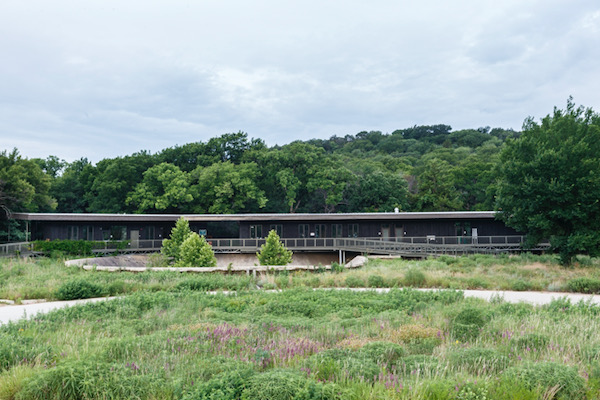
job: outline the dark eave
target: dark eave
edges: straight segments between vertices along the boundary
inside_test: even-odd
[[[458,219],[495,219],[496,212],[491,211],[460,211],[456,212],[410,212],[388,213],[309,213],[285,214],[281,213],[263,214],[110,214],[88,213],[13,213],[12,218],[20,220],[32,221],[75,222],[173,222],[182,217],[191,222],[222,222],[231,221],[235,222],[250,221],[337,221],[380,220],[384,221]]]

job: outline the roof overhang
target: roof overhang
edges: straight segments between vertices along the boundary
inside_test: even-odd
[[[372,213],[301,213],[227,214],[111,214],[89,213],[13,213],[11,217],[15,219],[29,221],[76,222],[173,222],[182,217],[191,222],[204,222],[283,221],[336,221],[383,220],[388,221],[458,219],[494,219],[497,213],[493,211],[460,211],[456,212],[426,212]]]

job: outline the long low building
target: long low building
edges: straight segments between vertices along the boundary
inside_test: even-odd
[[[105,214],[79,213],[13,213],[12,218],[25,221],[30,240],[47,240],[62,239],[83,240],[153,240],[168,237],[177,219],[182,217],[188,220],[192,230],[209,238],[261,238],[266,236],[270,230],[276,230],[281,238],[377,238],[393,240],[415,237],[459,237],[470,238],[521,235],[496,218],[496,213],[491,211],[465,212],[412,212],[366,213],[304,214]]]

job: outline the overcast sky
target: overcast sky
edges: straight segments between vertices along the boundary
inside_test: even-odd
[[[145,150],[155,153],[166,147],[205,140],[225,133],[242,131],[271,145],[288,143],[296,139],[327,138],[376,129],[385,133],[415,125],[449,124],[454,130],[484,126],[520,129],[526,116],[540,118],[552,112],[554,105],[564,109],[569,94],[575,102],[600,112],[600,2],[596,0],[372,0],[368,1],[194,0],[145,1],[131,0],[0,0],[0,151],[16,148],[27,158],[55,155],[70,162],[83,156],[94,162]]]

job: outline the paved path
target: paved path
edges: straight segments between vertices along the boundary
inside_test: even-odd
[[[528,292],[506,291],[470,290],[463,290],[465,297],[473,297],[488,300],[497,297],[503,298],[505,301],[513,303],[524,302],[536,305],[548,304],[554,299],[566,297],[574,303],[581,301],[588,301],[594,304],[600,304],[600,295],[594,295],[554,292]],[[24,305],[12,305],[0,306],[0,325],[8,322],[30,317],[35,315],[40,312],[44,313],[56,309],[89,302],[93,302],[109,300],[113,298],[98,298],[68,301],[46,302]],[[344,290],[367,291],[375,290],[380,293],[386,293],[391,289],[349,289],[339,288],[339,290]],[[418,289],[421,290],[438,290],[436,289]],[[224,293],[222,292],[211,292],[214,293]]]

